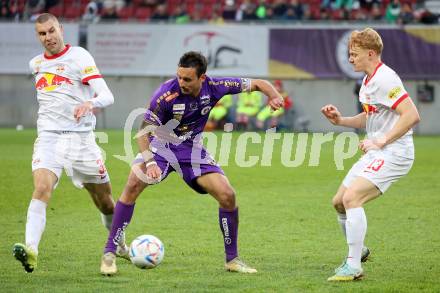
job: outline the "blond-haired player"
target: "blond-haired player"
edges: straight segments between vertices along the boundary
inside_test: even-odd
[[[95,141],[94,129],[96,119],[92,112],[93,108],[102,108],[114,103],[114,98],[106,83],[100,74],[91,55],[84,48],[65,45],[63,38],[63,29],[56,17],[48,13],[44,13],[37,17],[35,27],[37,35],[44,49],[44,53],[33,58],[30,62],[30,68],[35,78],[35,84],[39,107],[37,124],[38,136],[35,142],[32,163],[34,189],[27,213],[25,244],[16,243],[13,248],[13,253],[16,259],[21,262],[27,272],[31,272],[36,268],[39,242],[45,228],[46,218],[46,210],[48,203],[64,169],[77,187],[85,187],[91,196],[95,204],[101,213],[103,224],[110,230],[114,207],[109,176],[105,168],[101,152]],[[128,252],[122,237],[119,243],[119,253],[124,255]]]
[[[383,45],[380,35],[374,29],[367,28],[362,31],[352,31],[349,43],[349,60],[353,65],[355,71],[363,71],[366,75],[363,80],[359,95],[359,99],[364,108],[364,112],[352,117],[343,117],[334,105],[326,105],[321,110],[324,115],[332,124],[337,125],[356,128],[366,128],[367,138],[360,143],[359,147],[365,154],[355,163],[346,176],[333,199],[333,204],[338,214],[338,219],[345,233],[348,246],[348,255],[344,263],[335,270],[335,275],[327,280],[332,281],[350,281],[361,278],[363,274],[361,263],[362,252],[367,228],[367,221],[363,206],[367,202],[376,198],[387,190],[391,184],[408,173],[412,166],[414,159],[414,148],[412,134],[412,127],[420,121],[418,111],[405,89],[398,75],[389,67],[380,61]]]

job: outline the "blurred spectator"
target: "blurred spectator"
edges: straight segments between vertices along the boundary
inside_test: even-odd
[[[225,95],[219,100],[211,111],[209,115],[208,122],[207,122],[205,130],[222,129],[224,125],[226,122],[230,122],[228,118],[230,111],[230,109],[233,104],[233,99],[232,95]]]
[[[1,20],[5,20],[7,19],[9,20],[13,18],[14,16],[9,7],[9,3],[6,1],[1,1],[0,4],[0,18]]]
[[[177,5],[176,7],[173,15],[172,18],[176,24],[185,24],[190,22],[190,17],[186,11],[186,7],[183,5]]]
[[[29,20],[34,21],[39,14],[43,11],[45,4],[45,0],[27,0],[26,3],[24,10],[24,18]]]
[[[399,16],[399,23],[405,25],[413,22],[414,21],[414,17],[412,8],[409,3],[404,3],[402,7],[402,9]]]
[[[259,111],[262,105],[262,96],[260,92],[256,91],[252,92],[241,92],[238,96],[236,115],[237,130],[247,130],[251,119],[254,118]]]
[[[150,19],[153,21],[167,21],[169,20],[169,16],[167,12],[167,8],[166,4],[159,4],[156,8],[155,12],[153,14]]]
[[[113,21],[118,19],[116,4],[112,1],[106,1],[104,2],[103,11],[101,15],[101,20],[108,21]]]
[[[225,7],[223,8],[222,17],[225,21],[231,21],[235,20],[236,14],[235,4],[234,0],[227,0],[226,3]]]
[[[61,1],[59,0],[45,0],[44,11],[48,11],[51,7],[55,6]]]
[[[333,9],[342,9],[346,10],[351,11],[353,7],[353,0],[337,0],[334,2]]]
[[[267,7],[266,11],[266,15],[265,19],[269,21],[273,20],[274,18],[273,11],[272,7]]]
[[[336,0],[321,0],[321,8],[328,9],[334,8],[333,7]]]
[[[239,7],[236,13],[235,20],[238,21],[243,21],[255,20],[257,19],[256,12],[256,6],[249,0],[245,0]]]
[[[282,20],[286,18],[288,7],[286,0],[275,0],[274,4],[272,5],[273,13],[273,18],[277,20]]]
[[[398,19],[400,14],[401,8],[399,1],[400,0],[392,0],[388,5],[386,9],[385,18],[388,23],[396,23]]]
[[[303,4],[301,3],[297,0],[291,0],[289,4],[287,5],[286,18],[289,20],[302,20],[304,15],[304,11]]]
[[[374,4],[371,10],[369,19],[376,21],[379,21],[383,19],[383,17],[382,13],[378,4]]]
[[[205,21],[206,20],[202,18],[201,12],[199,8],[197,6],[196,8],[191,15],[191,22],[196,23],[201,23]]]
[[[224,24],[224,20],[220,13],[218,11],[220,10],[216,9],[215,9],[212,14],[211,19],[208,21],[212,24],[217,24],[215,25]]]
[[[368,12],[369,13],[371,13],[371,11],[373,8],[374,7],[378,8],[381,3],[381,0],[359,0],[359,2],[360,8]]]
[[[167,2],[163,0],[141,0],[140,2],[140,6],[148,7],[154,9],[159,5],[161,4],[165,4]]]
[[[116,11],[118,11],[125,6],[125,4],[124,0],[107,0],[103,1],[102,5],[104,8],[113,6],[114,8],[115,6]],[[98,4],[98,8],[100,8],[100,0],[96,0],[97,4]]]
[[[434,14],[427,9],[426,8],[422,8],[422,9],[416,12],[415,14],[415,18],[418,19],[419,22],[423,24],[437,24],[439,21],[438,16]]]
[[[323,7],[320,10],[320,14],[319,19],[322,20],[330,20],[331,18],[329,13],[329,9],[327,9]]]
[[[292,108],[293,103],[288,93],[284,91],[283,84],[281,80],[274,80],[273,84],[275,88],[281,95],[284,99],[284,107],[274,112],[268,104],[257,114],[256,118],[256,127],[259,129],[263,129],[266,127],[272,128],[278,126],[280,117]],[[269,118],[270,118],[268,125],[264,125]]]
[[[100,20],[98,4],[94,1],[90,1],[86,6],[84,14],[82,15],[82,19],[84,22],[91,23],[95,23],[99,21]]]
[[[255,12],[255,16],[256,15],[258,19],[262,20],[266,19],[266,5],[264,0],[260,0]]]

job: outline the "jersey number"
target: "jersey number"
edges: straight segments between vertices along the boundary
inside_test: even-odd
[[[365,168],[368,170],[372,170],[376,172],[380,170],[380,169],[384,164],[384,160],[382,159],[375,159]]]

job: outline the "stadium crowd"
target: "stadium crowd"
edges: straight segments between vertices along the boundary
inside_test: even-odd
[[[26,21],[35,19],[42,12],[50,12],[56,16],[69,20],[82,20],[86,22],[115,21],[165,22],[170,23],[209,22],[213,23],[236,22],[263,22],[291,23],[311,21],[359,21],[366,22],[370,21],[394,24],[409,24],[413,23],[434,24],[439,23],[440,7],[440,1],[434,0],[271,0],[267,1],[257,0],[224,0],[220,1],[212,0],[122,0],[0,0],[0,20]]]

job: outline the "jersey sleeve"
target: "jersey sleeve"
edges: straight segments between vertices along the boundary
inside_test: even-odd
[[[81,48],[81,50],[79,53],[79,60],[80,74],[81,82],[84,84],[88,85],[88,81],[92,79],[98,78],[102,78],[102,76],[99,71],[95,63],[94,59],[91,55],[87,50]]]
[[[402,82],[398,76],[395,72],[387,73],[387,76],[379,81],[379,86],[377,100],[378,103],[386,106],[392,109],[396,109],[399,104],[405,99],[409,97],[407,92],[404,87]]]
[[[35,57],[29,61],[29,67],[31,74],[35,74],[38,73],[38,65],[41,64],[41,58],[38,57],[40,56],[37,56]]]
[[[149,124],[159,126],[165,124],[167,121],[167,111],[168,105],[167,98],[171,95],[170,91],[162,86],[156,90],[151,98],[150,103],[144,115],[144,120]]]
[[[250,91],[251,87],[251,80],[248,78],[212,78],[207,82],[212,89],[213,95],[214,93],[214,98],[218,100],[222,98],[223,96],[228,95],[232,95],[247,91]]]

